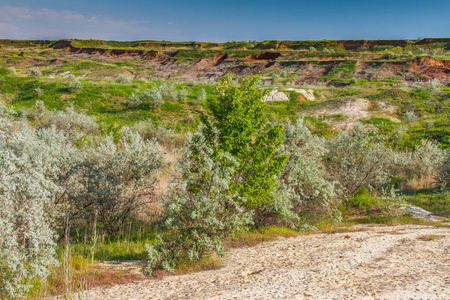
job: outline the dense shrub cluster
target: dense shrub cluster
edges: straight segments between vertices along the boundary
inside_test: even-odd
[[[124,221],[140,212],[152,193],[157,173],[163,166],[161,149],[155,140],[144,140],[140,134],[125,127],[121,130],[119,142],[115,142],[112,136],[100,136],[94,119],[75,111],[73,106],[58,112],[48,111],[41,101],[31,111],[37,127],[32,129],[27,122],[22,120],[14,122],[5,112],[0,115],[0,251],[0,293],[2,298],[19,296],[29,289],[30,280],[37,277],[44,279],[48,273],[48,267],[55,263],[55,243],[57,233],[62,234],[61,226],[74,226],[92,223],[93,215],[98,215],[98,222],[106,233],[114,234]],[[68,225],[62,218],[70,221]]]
[[[48,275],[48,266],[57,264],[55,257],[55,232],[52,227],[56,212],[52,197],[53,194],[59,192],[60,188],[44,176],[45,166],[41,160],[31,161],[26,154],[9,147],[9,143],[20,143],[25,137],[20,133],[16,135],[11,132],[13,125],[7,119],[0,117],[0,298],[19,297],[30,288],[29,279],[37,277],[44,278]]]

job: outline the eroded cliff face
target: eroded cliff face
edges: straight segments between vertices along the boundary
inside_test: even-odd
[[[408,40],[378,40],[374,41],[364,40],[329,41],[268,41],[259,43],[250,50],[244,50],[238,54],[236,50],[224,49],[223,44],[201,43],[139,42],[124,49],[113,48],[105,44],[95,47],[78,47],[71,40],[49,41],[23,41],[3,40],[0,44],[2,48],[13,47],[38,47],[52,49],[61,53],[61,59],[80,58],[87,60],[96,60],[100,58],[104,60],[133,60],[140,61],[143,68],[152,69],[152,76],[164,79],[172,78],[189,81],[200,78],[207,79],[215,79],[228,72],[241,76],[258,74],[260,75],[287,74],[292,84],[306,83],[313,84],[320,82],[336,86],[346,85],[345,81],[333,80],[329,78],[331,73],[334,80],[352,77],[369,80],[380,80],[394,77],[407,81],[426,81],[434,78],[445,84],[450,84],[450,61],[425,56],[417,58],[413,56],[390,59],[383,59],[383,54],[361,51],[378,47],[403,47],[412,43]],[[54,59],[48,60],[24,58],[21,63],[29,66],[61,65],[63,61]],[[436,43],[450,43],[450,39],[425,39],[414,42],[414,45],[426,45]],[[313,45],[333,47],[331,52],[304,50],[309,45]],[[190,51],[200,57],[187,57],[180,54]],[[336,55],[335,51],[342,51],[348,56]],[[341,71],[342,67],[349,67],[350,72]],[[139,77],[139,71],[135,76]]]

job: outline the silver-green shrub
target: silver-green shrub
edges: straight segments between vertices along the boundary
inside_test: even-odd
[[[229,184],[233,171],[237,164],[233,157],[225,153],[217,154],[211,147],[211,140],[217,141],[218,137],[217,130],[208,131],[205,127],[201,126],[195,134],[190,137],[189,144],[184,150],[184,154],[180,161],[177,171],[178,175],[170,185],[168,194],[164,201],[164,225],[167,233],[158,236],[158,244],[147,247],[149,262],[148,269],[150,273],[156,269],[162,268],[168,271],[173,271],[176,265],[182,261],[197,261],[210,254],[214,253],[220,256],[224,253],[220,240],[228,235],[245,229],[252,221],[252,213],[248,211],[236,201],[237,197],[229,189]],[[240,203],[245,203],[245,199],[241,199]]]
[[[408,111],[403,114],[402,118],[404,122],[409,123],[417,121],[418,117],[415,113],[414,111]]]
[[[445,158],[441,167],[439,171],[439,182],[442,188],[447,189],[449,189],[450,187],[450,151],[447,150],[445,153]]]
[[[432,94],[438,93],[440,91],[441,85],[441,84],[439,80],[435,78],[434,78],[432,79],[431,79],[427,82],[426,87]]]
[[[127,97],[127,106],[132,108],[135,107],[139,106],[143,101],[143,99],[136,94],[134,93],[131,94],[131,95]]]
[[[182,102],[187,100],[188,94],[189,94],[187,90],[183,88],[182,89],[178,91],[177,97],[178,101]]]
[[[81,218],[89,221],[98,210],[98,219],[109,234],[115,234],[120,226],[131,216],[139,212],[149,200],[148,196],[152,195],[156,177],[156,173],[165,166],[162,160],[163,154],[157,142],[153,140],[145,140],[137,133],[125,127],[121,132],[122,136],[118,144],[114,143],[113,137],[109,136],[93,141],[94,145],[86,150],[86,160],[78,167],[78,187],[68,197],[73,209],[72,218]]]
[[[64,110],[56,111],[51,111],[47,110],[43,101],[37,101],[31,113],[35,117],[37,128],[47,128],[53,126],[60,130],[63,130],[69,132],[76,132],[78,131],[88,135],[93,134],[99,134],[99,128],[95,117],[87,115],[83,113],[76,112],[73,103],[70,103]]]
[[[424,140],[418,145],[416,145],[414,151],[396,154],[396,158],[395,169],[406,175],[414,175],[419,178],[428,178],[438,180],[439,174],[444,164],[445,160],[446,152],[442,149],[438,143],[434,141]]]
[[[340,188],[339,194],[344,197],[351,197],[359,189],[363,187],[369,190],[382,190],[388,188],[392,176],[391,163],[392,152],[383,144],[383,137],[380,137],[376,129],[370,130],[366,130],[362,124],[355,124],[353,128],[338,133],[332,140],[328,141],[326,145],[328,150],[326,164],[330,175],[337,181]]]
[[[206,90],[203,88],[199,90],[197,96],[198,99],[201,100],[206,100],[207,96]]]
[[[55,232],[52,227],[56,213],[53,203],[53,195],[61,191],[51,180],[46,178],[44,174],[46,167],[41,160],[32,160],[27,153],[19,151],[10,145],[21,143],[31,143],[19,132],[10,131],[12,124],[4,118],[0,117],[0,295],[2,299],[9,297],[14,298],[22,296],[25,292],[31,288],[30,280],[34,278],[45,279],[49,272],[48,267],[57,264],[55,257]],[[41,153],[32,153],[36,157],[41,156]]]
[[[334,196],[334,187],[335,183],[328,177],[321,158],[326,152],[324,139],[312,134],[305,125],[301,116],[294,125],[287,121],[284,128],[283,143],[279,151],[279,155],[289,155],[289,159],[284,166],[281,172],[277,177],[278,185],[278,190],[274,201],[266,204],[257,212],[260,223],[277,223],[281,222],[292,227],[299,227],[305,225],[305,221],[316,220],[321,217],[328,217],[334,215],[336,202],[333,198]]]
[[[83,84],[77,79],[74,79],[73,81],[68,84],[68,89],[71,93],[75,93],[77,91],[82,89],[83,88]]]
[[[186,141],[185,136],[180,134],[176,134],[174,130],[162,124],[156,126],[149,118],[148,120],[135,123],[130,128],[134,131],[138,132],[144,139],[155,139],[160,144],[168,148],[180,148],[184,146]]]
[[[34,90],[35,96],[37,97],[41,97],[44,93],[43,89],[39,87],[36,87]]]
[[[164,103],[163,97],[161,92],[158,88],[154,87],[151,89],[143,92],[141,97],[143,101],[150,101],[151,105],[157,108],[162,106]]]
[[[130,84],[131,82],[131,80],[129,76],[125,74],[120,74],[117,78],[116,82],[120,84]]]
[[[37,78],[42,76],[42,73],[39,68],[35,67],[36,68],[32,68],[28,70],[28,77]]]
[[[177,100],[177,96],[178,96],[177,92],[172,84],[166,83],[159,85],[159,90],[163,98],[173,101]]]

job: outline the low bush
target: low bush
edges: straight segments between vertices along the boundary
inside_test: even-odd
[[[131,83],[131,79],[128,75],[122,74],[120,74],[117,78],[116,82],[120,84],[129,84]]]
[[[58,129],[67,131],[69,133],[73,133],[77,131],[81,132],[87,135],[95,135],[99,133],[99,127],[96,121],[96,118],[85,114],[76,112],[73,104],[71,102],[64,110],[56,111],[50,111],[46,109],[44,102],[40,101],[37,101],[31,112],[36,122],[37,128],[48,128],[54,126]]]
[[[414,122],[418,120],[418,116],[416,115],[414,111],[407,111],[407,112],[403,114],[402,118],[404,122],[409,123]]]
[[[312,134],[303,122],[303,118],[299,118],[294,125],[287,121],[284,128],[283,145],[279,151],[279,155],[288,155],[289,158],[280,173],[277,177],[278,187],[274,201],[268,203],[256,210],[255,219],[255,223],[260,226],[269,224],[286,225],[296,228],[302,227],[307,223],[317,222],[322,217],[330,217],[339,218],[336,208],[337,202],[334,198],[335,194],[334,187],[335,183],[327,176],[321,158],[326,152],[325,143],[324,139]]]
[[[36,87],[34,91],[36,96],[36,97],[40,97],[44,94],[44,90],[42,88],[38,87]]]
[[[77,91],[82,89],[83,88],[83,84],[77,79],[74,79],[73,81],[69,83],[68,88],[69,92],[74,93]]]
[[[138,122],[130,126],[132,130],[137,132],[145,139],[155,139],[158,143],[167,148],[181,148],[186,144],[186,139],[184,135],[180,134],[176,134],[174,130],[162,125],[156,125],[150,120],[142,121]]]
[[[345,198],[353,196],[357,190],[364,187],[370,191],[373,190],[384,191],[390,187],[390,182],[392,175],[391,163],[392,157],[392,152],[383,144],[383,137],[378,136],[378,131],[375,129],[368,131],[361,124],[357,124],[352,128],[338,133],[332,140],[328,141],[327,146],[328,150],[326,164],[331,176],[338,182],[340,196]]]
[[[32,68],[28,70],[28,77],[37,78],[42,76],[42,73],[39,68],[35,67],[36,68]]]

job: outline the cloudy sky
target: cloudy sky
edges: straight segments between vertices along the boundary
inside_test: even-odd
[[[235,40],[296,40],[347,39],[415,39],[419,37],[450,37],[450,0],[308,0],[287,1],[261,0],[230,0],[226,1],[204,0],[161,0],[157,1],[143,0],[0,0],[0,39],[57,39],[70,38],[116,40],[144,40],[201,41],[221,42]]]

